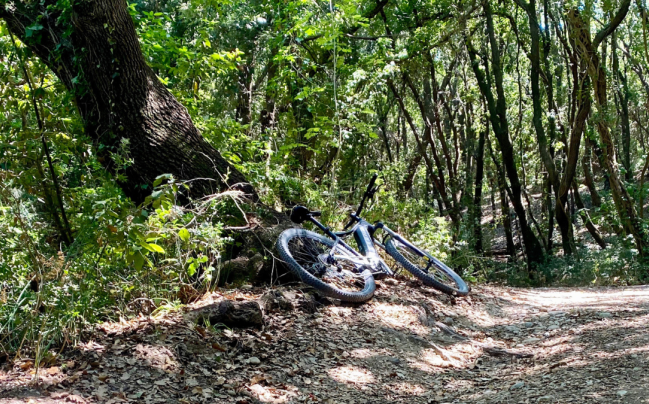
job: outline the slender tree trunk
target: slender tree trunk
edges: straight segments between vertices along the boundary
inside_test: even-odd
[[[239,64],[239,69],[237,85],[238,89],[237,98],[236,117],[242,125],[248,125],[251,121],[251,114],[253,74],[251,66],[249,62]]]
[[[498,186],[494,184],[494,176],[490,177],[490,197],[491,207],[493,222],[495,222],[496,215],[497,213],[495,201],[495,190]]]
[[[475,165],[476,169],[474,194],[473,199],[473,231],[475,242],[475,250],[479,255],[483,250],[482,229],[481,225],[482,219],[482,194],[484,171],[484,153],[485,141],[487,134],[487,129],[480,130],[477,148],[475,151]]]
[[[516,256],[515,242],[514,244],[512,226],[512,221],[507,194],[503,185],[504,175],[498,175],[498,187],[500,195],[501,203],[502,222],[506,240],[506,246],[507,252],[514,260]]]
[[[435,189],[443,202],[447,212],[450,216],[454,229],[459,229],[461,217],[457,209],[456,195],[452,193],[447,192],[444,176],[443,167],[435,148],[431,133],[433,127],[427,124],[425,128],[427,136],[427,142],[431,147],[435,166],[426,151],[428,145],[423,143],[413,119],[405,105],[403,100],[392,80],[388,80],[388,85],[396,99],[400,109],[404,116],[413,134],[420,153],[426,164]],[[420,108],[423,112],[423,106],[415,89],[411,87]],[[434,167],[438,169],[437,174],[435,172]],[[443,208],[440,204],[440,212]]]
[[[592,155],[592,145],[590,140],[586,136],[585,143],[585,151],[584,155],[582,159],[582,167],[585,176],[584,183],[587,187],[591,196],[591,201],[593,206],[597,207],[601,207],[601,198],[596,188],[593,176],[591,159]]]
[[[506,240],[506,246],[508,254],[514,259],[516,258],[515,244],[513,239],[512,224],[512,219],[509,207],[508,196],[512,192],[507,190],[505,171],[501,164],[498,163],[490,141],[487,141],[487,147],[493,163],[496,169],[496,178],[501,204],[501,218]],[[495,208],[494,210],[494,216],[495,214]]]
[[[414,179],[418,169],[421,163],[422,157],[421,153],[416,153],[413,157],[410,162],[407,169],[406,175],[403,181],[401,186],[403,194],[406,195],[409,193],[412,188],[414,183]]]
[[[641,173],[639,186],[638,209],[640,218],[644,218],[644,199],[645,201],[644,192],[644,184],[646,175],[649,168],[649,154],[645,157],[645,162]]]
[[[549,180],[546,175],[546,190],[545,194],[546,200],[546,206],[548,213],[548,226],[547,247],[548,253],[551,253],[553,246],[554,216],[555,218],[554,211],[552,200],[552,186]]]
[[[467,38],[466,43],[472,67],[482,94],[487,100],[489,115],[495,137],[498,141],[502,155],[503,164],[511,185],[512,196],[511,200],[519,220],[527,257],[530,268],[530,276],[534,277],[535,265],[544,261],[544,253],[541,244],[528,224],[521,196],[521,186],[515,162],[513,147],[509,134],[505,93],[503,83],[503,71],[500,59],[500,51],[495,37],[492,13],[490,3],[485,1],[484,5],[491,51],[491,55],[497,95],[497,100],[493,95],[490,82],[489,67],[485,62],[486,74],[480,69],[476,50]]]
[[[379,114],[379,127],[384,144],[385,149],[388,157],[388,161],[393,164],[393,159],[392,154],[387,127],[388,127],[388,118],[389,112],[391,108],[387,108],[389,109],[383,114]]]
[[[588,214],[584,204],[578,191],[578,186],[575,180],[572,185],[575,202],[579,211],[580,216],[583,220],[584,224],[593,238],[602,249],[606,249],[606,244],[598,230],[592,222]]]
[[[190,180],[190,196],[199,197],[235,186],[257,199],[255,191],[242,174],[223,158],[199,133],[186,110],[164,86],[144,60],[134,26],[123,0],[98,0],[72,3],[72,12],[61,17],[54,0],[39,2],[15,2],[12,7],[1,7],[0,15],[7,23],[8,28],[28,46],[59,78],[75,98],[76,104],[85,126],[85,133],[93,139],[100,161],[113,172],[116,168],[111,157],[125,148],[132,163],[126,170],[126,181],[119,183],[125,193],[135,201],[140,202],[151,193],[153,181],[161,174],[170,173],[180,180]],[[28,35],[25,30],[37,22],[44,27],[37,35]],[[71,18],[66,22],[57,22],[58,18]],[[72,28],[69,36],[63,31]]]
[[[618,82],[617,97],[619,101],[620,108],[621,140],[622,151],[621,156],[622,164],[625,170],[625,177],[626,181],[632,181],[633,175],[633,168],[631,165],[630,141],[631,139],[629,113],[629,106],[628,108],[630,94],[629,92],[626,73],[621,71],[619,66],[617,42],[617,36],[614,31],[612,38],[612,47],[611,52],[613,56],[613,70]]]
[[[594,84],[594,91],[599,113],[599,118],[597,122],[597,127],[602,145],[604,169],[608,172],[611,191],[619,216],[627,233],[633,235],[640,255],[644,255],[647,242],[644,228],[635,208],[635,204],[620,178],[615,157],[615,149],[608,124],[605,118],[608,111],[607,86],[606,72],[600,62],[599,56],[596,51],[597,45],[621,23],[629,9],[630,0],[623,0],[620,10],[613,19],[611,24],[607,24],[595,37],[592,43],[588,26],[579,10],[573,9],[567,14],[570,25],[571,33],[580,45],[580,57],[588,62],[588,72]]]
[[[555,193],[556,199],[560,199],[559,191],[560,187],[560,178],[551,153],[543,124],[543,108],[541,104],[540,78],[541,70],[540,39],[540,34],[538,20],[536,14],[536,4],[535,0],[530,0],[529,3],[518,2],[519,6],[527,13],[529,24],[531,40],[530,60],[531,64],[530,77],[532,94],[533,114],[533,122],[540,154]],[[564,254],[569,255],[573,253],[572,229],[563,209],[555,209],[555,213],[557,217],[557,223],[561,232]],[[547,88],[548,102],[551,109],[553,100],[552,97],[552,76],[550,75]],[[552,128],[554,125],[554,119],[550,118],[550,124]]]
[[[464,200],[463,205],[469,205],[473,197],[471,190],[473,183],[474,168],[477,164],[477,155],[480,151],[476,150],[475,139],[475,131],[472,125],[472,120],[470,115],[465,113],[473,109],[469,109],[471,104],[470,103],[468,108],[461,112],[459,120],[460,127],[466,127],[466,137],[463,143],[467,146],[462,150],[465,154],[464,158],[465,164],[465,174],[463,192],[463,196],[460,201]],[[476,168],[476,176],[477,174],[477,166]]]
[[[275,81],[278,71],[278,67],[277,63],[274,59],[280,48],[274,45],[270,52],[266,77],[265,98],[265,106],[260,115],[261,132],[267,134],[268,134],[275,125],[276,119],[275,103],[276,93],[276,85]]]

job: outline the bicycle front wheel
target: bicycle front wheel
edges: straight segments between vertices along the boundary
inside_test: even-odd
[[[402,266],[425,284],[432,286],[440,291],[450,295],[462,296],[466,296],[469,291],[468,287],[464,280],[450,268],[427,252],[410,246],[401,242],[393,237],[389,237],[385,244],[386,252],[391,256]]]
[[[288,229],[281,234],[277,242],[277,249],[282,260],[287,264],[291,271],[299,277],[301,281],[317,289],[327,296],[348,302],[363,302],[369,300],[374,293],[376,287],[371,270],[362,264],[362,257],[356,256],[332,240],[317,233],[302,229]]]

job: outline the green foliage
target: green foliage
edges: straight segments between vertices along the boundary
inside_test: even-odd
[[[457,269],[469,281],[495,281],[513,284],[632,284],[646,281],[646,265],[622,227],[619,210],[604,185],[606,175],[596,153],[592,154],[594,179],[603,202],[598,208],[582,186],[585,210],[611,247],[598,251],[577,217],[573,224],[578,246],[575,256],[563,257],[556,228],[553,248],[533,281],[523,256],[498,258],[474,251],[476,226],[482,231],[483,251],[504,249],[502,213],[489,207],[492,190],[499,207],[497,164],[503,163],[466,50],[467,40],[488,56],[483,7],[469,2],[430,1],[390,2],[379,12],[376,1],[309,2],[305,1],[139,0],[128,5],[145,59],[163,83],[186,108],[203,136],[256,187],[263,204],[281,212],[298,203],[323,211],[323,221],[339,228],[357,204],[372,173],[382,170],[383,187],[364,213],[367,220],[380,220]],[[25,45],[42,43],[47,34],[43,15],[25,27],[24,42],[14,46],[4,23],[0,28],[0,228],[0,351],[31,351],[42,357],[52,345],[73,341],[85,325],[141,312],[154,313],[177,307],[193,293],[219,285],[221,262],[234,249],[230,228],[242,225],[242,207],[233,191],[186,203],[186,184],[164,174],[157,179],[145,203],[135,207],[119,189],[134,161],[130,150],[138,145],[123,141],[112,151],[90,141],[74,99],[90,89],[82,74],[74,78],[75,91],[67,91],[55,74]],[[540,157],[530,94],[529,25],[524,12],[494,2],[494,17],[503,66],[503,89],[516,169],[533,206],[525,208],[537,219],[536,236],[546,238],[549,230],[547,170]],[[554,102],[550,109],[548,87],[542,89],[543,123],[557,167],[565,169],[576,88],[559,33],[565,34],[565,8],[575,3],[551,4],[543,18],[554,18],[542,56],[550,71],[541,77],[553,82]],[[629,48],[618,54],[627,85],[631,125],[632,172],[637,176],[646,154],[647,139],[646,86],[641,75],[647,64],[639,2],[630,12],[617,40]],[[607,80],[611,107],[605,112],[593,109],[584,134],[601,151],[596,128],[601,119],[611,127],[618,156],[623,127],[619,112],[622,79],[612,71],[612,43],[608,41]],[[486,221],[476,224],[473,217],[478,133],[487,130],[481,210]],[[71,3],[61,0],[47,7],[65,29],[59,49],[72,47]],[[626,184],[633,199],[647,194],[635,178]],[[433,177],[441,178],[449,202],[442,201]],[[40,131],[32,103],[34,96],[45,127]],[[581,164],[577,165],[577,181],[586,175]],[[49,148],[53,171],[49,166],[44,144]],[[515,242],[521,241],[514,217]],[[420,141],[428,159],[420,159]],[[488,79],[496,79],[492,65]],[[30,90],[23,67],[34,88]],[[413,185],[404,190],[408,177]]]

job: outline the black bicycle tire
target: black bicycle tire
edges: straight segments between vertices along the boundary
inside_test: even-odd
[[[334,241],[317,233],[308,230],[292,228],[286,230],[281,233],[277,241],[276,247],[282,260],[286,263],[290,270],[306,284],[315,288],[321,292],[326,296],[348,302],[360,303],[368,300],[373,296],[376,286],[372,272],[368,269],[364,270],[361,274],[364,280],[364,286],[362,290],[357,292],[351,292],[342,290],[322,281],[299,265],[290,252],[288,242],[295,237],[304,237],[313,239],[321,242],[331,247],[334,245]]]
[[[394,243],[394,238],[390,237],[385,243],[386,251],[392,257],[408,271],[425,284],[429,285],[442,292],[450,295],[459,296],[466,296],[469,292],[469,288],[465,281],[450,268],[427,252],[422,250],[432,262],[435,267],[450,276],[458,288],[453,288],[441,282],[437,281],[434,277],[420,269],[419,267],[411,262],[399,252]]]

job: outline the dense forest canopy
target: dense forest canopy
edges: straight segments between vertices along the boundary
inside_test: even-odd
[[[367,212],[368,219],[381,219],[435,253],[471,281],[507,281],[526,284],[571,283],[633,283],[646,281],[649,237],[645,216],[649,162],[649,28],[646,1],[459,0],[212,1],[47,0],[4,2],[0,14],[0,268],[0,342],[4,349],[17,349],[26,335],[36,340],[39,326],[51,331],[42,340],[62,340],[87,321],[97,321],[124,312],[149,311],[191,299],[199,291],[219,284],[250,281],[259,265],[227,265],[242,254],[277,273],[267,229],[286,220],[281,214],[297,203],[322,210],[328,223],[342,223],[372,174],[381,170],[383,186]]]

